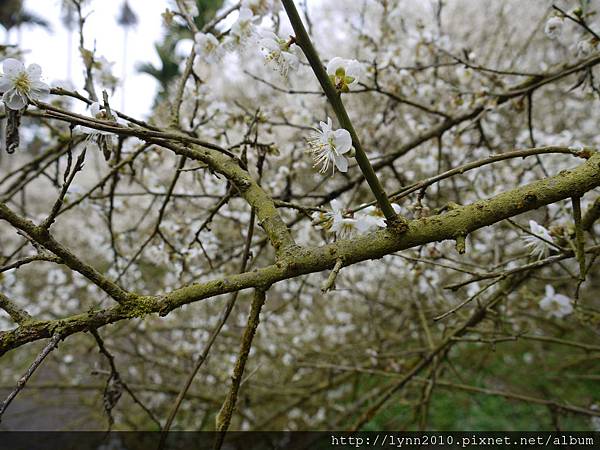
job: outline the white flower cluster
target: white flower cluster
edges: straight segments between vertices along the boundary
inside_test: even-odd
[[[238,13],[238,17],[231,27],[230,31],[226,38],[221,43],[214,34],[199,32],[195,34],[194,39],[195,43],[194,48],[197,56],[206,62],[213,63],[221,59],[227,49],[229,50],[239,46],[243,46],[256,34],[255,23],[258,19],[254,14],[250,8],[242,6]]]
[[[339,201],[334,199],[330,203],[332,210],[327,212],[317,212],[312,215],[313,224],[325,230],[335,234],[339,238],[349,237],[355,233],[363,233],[377,230],[377,229],[386,227],[386,222],[382,212],[376,206],[369,206],[355,213],[349,213],[344,209]],[[393,203],[392,207],[397,214],[400,214],[400,205]]]
[[[578,40],[573,46],[577,58],[587,58],[597,51],[599,42],[595,37]],[[545,25],[544,32],[549,39],[556,40],[562,35],[564,27],[565,18],[561,15],[554,15],[548,19]]]
[[[195,44],[194,48],[197,55],[204,61],[208,63],[215,63],[222,59],[226,51],[244,47],[251,41],[257,42],[267,62],[272,63],[282,76],[287,79],[290,70],[295,71],[299,68],[299,59],[294,53],[291,47],[294,43],[291,39],[289,41],[281,38],[271,31],[257,31],[256,25],[262,15],[274,8],[271,2],[266,0],[248,0],[242,2],[237,19],[231,27],[229,34],[221,42],[214,34],[200,32],[196,33],[194,38]]]

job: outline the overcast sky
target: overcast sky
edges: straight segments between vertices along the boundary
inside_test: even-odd
[[[48,31],[37,27],[23,28],[20,37],[22,48],[28,52],[25,57],[25,62],[29,64],[34,62],[42,65],[44,81],[65,80],[69,77],[68,60],[70,47],[73,59],[71,77],[77,89],[81,91],[83,78],[81,61],[78,50],[78,36],[75,32],[69,41],[69,34],[60,21],[61,0],[25,0],[26,8],[42,16],[51,23],[52,30]],[[128,47],[128,58],[126,66],[125,103],[124,112],[137,117],[145,116],[150,108],[157,88],[154,79],[147,75],[136,73],[135,66],[140,62],[157,62],[158,58],[153,47],[154,42],[160,39],[163,30],[161,14],[168,5],[168,0],[130,0],[130,5],[138,16],[139,21],[136,28],[129,32]],[[116,18],[123,0],[93,0],[92,5],[92,13],[86,23],[86,48],[92,48],[94,38],[96,42],[97,56],[103,56],[115,63],[113,73],[120,78],[123,72],[123,53],[124,31],[116,24]],[[112,104],[121,109],[123,88],[119,87],[115,93]],[[12,43],[16,43],[19,38],[14,30],[9,37]]]

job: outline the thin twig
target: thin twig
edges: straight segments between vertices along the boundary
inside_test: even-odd
[[[1,423],[2,416],[8,407],[15,398],[24,388],[26,384],[36,370],[48,355],[51,352],[56,348],[61,338],[61,334],[57,333],[52,336],[50,341],[38,355],[34,361],[22,377],[18,380],[17,385],[0,406],[0,421]]]

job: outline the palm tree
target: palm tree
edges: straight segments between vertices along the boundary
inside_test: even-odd
[[[8,44],[8,41],[9,32],[14,28],[19,29],[23,26],[29,25],[38,26],[49,28],[49,24],[46,20],[32,12],[24,9],[22,0],[3,0],[0,5],[0,24],[6,29],[6,40]]]
[[[121,81],[122,85],[121,111],[125,110],[126,78],[128,61],[127,57],[128,41],[128,32],[130,28],[134,28],[138,21],[137,16],[130,6],[128,0],[124,0],[121,7],[119,15],[117,18],[117,22],[123,29],[124,34],[123,37],[123,42],[122,77]]]

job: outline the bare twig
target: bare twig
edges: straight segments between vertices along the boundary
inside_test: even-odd
[[[53,335],[49,342],[38,355],[22,377],[18,380],[17,385],[0,406],[0,423],[3,414],[14,399],[24,388],[26,384],[36,370],[44,360],[57,346],[62,336],[58,333]]]

